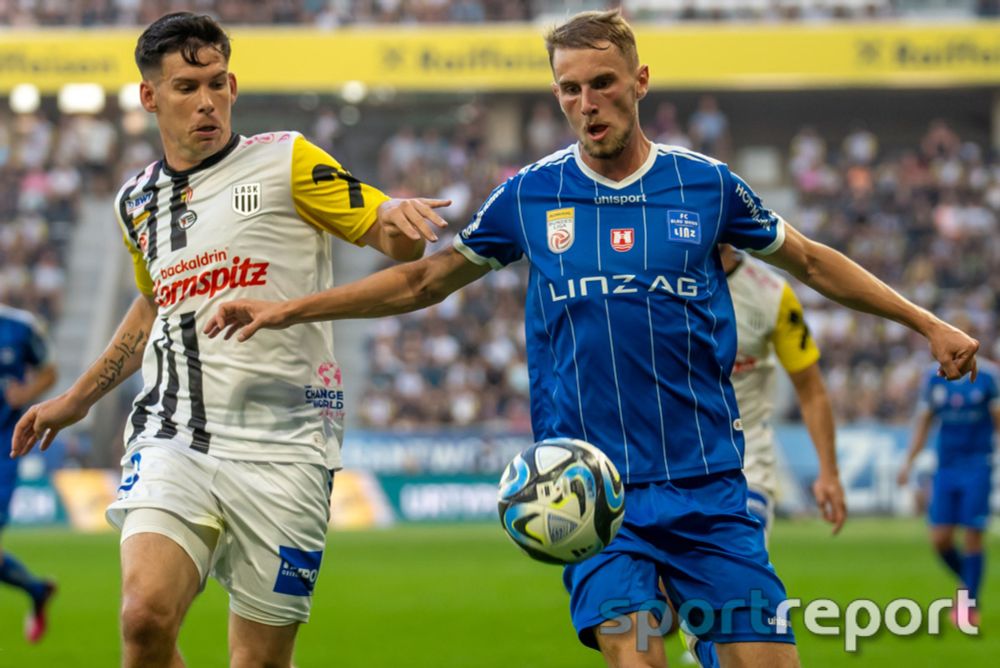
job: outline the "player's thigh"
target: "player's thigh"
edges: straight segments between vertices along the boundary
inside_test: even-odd
[[[264,624],[244,618],[230,611],[229,622],[229,644],[230,668],[257,668],[261,666],[279,666],[286,667],[291,665],[295,639],[299,624],[295,623],[279,626]]]
[[[798,668],[800,664],[796,647],[790,644],[761,642],[746,642],[742,643],[720,643],[715,646],[722,668]]]
[[[664,644],[658,635],[647,635],[643,630],[656,628],[660,621],[652,612],[643,610],[631,613],[620,619],[605,622],[594,632],[598,648],[610,668],[662,668],[666,666]]]
[[[281,626],[308,621],[312,595],[318,576],[325,544],[329,515],[329,497],[332,486],[331,473],[318,465],[228,461],[222,468],[212,488],[223,510],[226,528],[217,551],[213,574],[230,595],[230,610],[244,619],[270,626]]]
[[[185,549],[173,539],[161,533],[139,531],[126,536],[121,545],[122,595],[122,615],[126,626],[153,624],[176,632],[187,611],[201,587],[202,579],[198,568]]]

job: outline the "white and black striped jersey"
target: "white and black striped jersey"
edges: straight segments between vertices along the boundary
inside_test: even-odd
[[[319,463],[329,468],[339,468],[344,402],[342,376],[334,357],[331,323],[304,324],[277,331],[262,331],[245,343],[206,338],[200,330],[220,302],[238,298],[288,300],[333,286],[332,256],[327,232],[356,244],[375,221],[377,208],[388,197],[354,178],[334,159],[295,132],[276,132],[247,137],[235,135],[224,149],[191,169],[175,172],[161,159],[124,184],[116,199],[117,215],[134,262],[137,287],[158,304],[158,313],[142,363],[144,387],[135,400],[125,435],[129,446],[153,438],[229,459]]]

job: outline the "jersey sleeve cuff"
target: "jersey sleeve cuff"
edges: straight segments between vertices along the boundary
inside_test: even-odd
[[[753,254],[759,256],[767,256],[777,251],[783,244],[785,240],[785,221],[781,217],[776,215],[777,220],[776,227],[776,232],[775,239],[769,245],[762,249],[749,249]]]
[[[468,260],[476,265],[483,266],[489,265],[492,269],[497,270],[502,269],[504,265],[494,258],[488,258],[481,256],[465,244],[462,240],[460,235],[456,235],[453,240],[453,247]]]

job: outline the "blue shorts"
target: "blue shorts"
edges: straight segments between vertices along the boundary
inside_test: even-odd
[[[602,552],[582,562],[564,568],[564,582],[571,595],[571,618],[582,643],[596,649],[595,626],[641,609],[652,611],[661,621],[668,613],[658,582],[662,577],[673,605],[694,635],[715,642],[775,642],[794,643],[794,635],[786,619],[777,619],[777,607],[787,598],[784,587],[769,562],[762,525],[747,510],[747,486],[741,470],[667,482],[627,486],[625,520],[617,536]]]
[[[16,486],[19,460],[10,459],[10,448],[13,434],[11,430],[0,431],[0,530],[9,522],[9,507]]]
[[[991,490],[992,468],[986,464],[959,469],[953,468],[939,469],[934,476],[928,513],[931,526],[961,526],[980,531],[985,530],[990,513],[989,500]]]

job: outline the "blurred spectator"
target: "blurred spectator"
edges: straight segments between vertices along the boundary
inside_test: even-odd
[[[697,109],[692,115],[689,121],[689,133],[694,150],[724,161],[728,160],[729,144],[729,125],[727,117],[719,108],[716,98],[710,95],[704,95],[699,100]]]

